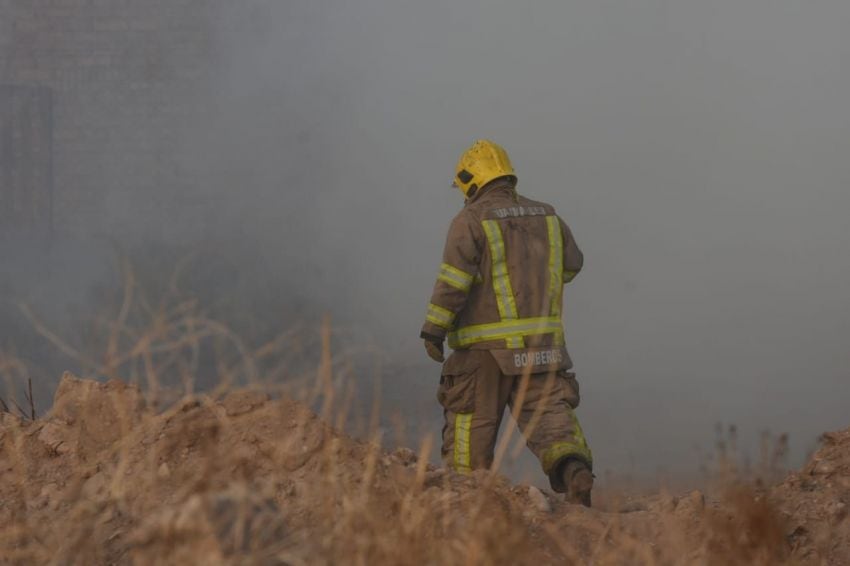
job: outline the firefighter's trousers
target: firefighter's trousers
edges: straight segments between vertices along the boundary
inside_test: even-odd
[[[448,466],[460,472],[492,467],[499,427],[506,407],[510,408],[529,448],[539,460],[555,491],[564,492],[565,487],[558,471],[560,463],[570,458],[577,458],[592,467],[592,456],[574,410],[579,404],[579,387],[574,374],[564,371],[526,375],[505,375],[491,353],[486,350],[462,350],[453,353],[444,365],[437,397],[443,407],[445,419],[442,438],[442,456]]]

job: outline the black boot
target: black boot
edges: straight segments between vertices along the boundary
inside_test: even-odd
[[[593,476],[591,471],[585,463],[576,459],[570,459],[563,465],[561,475],[566,491],[565,501],[569,503],[580,504],[590,508],[591,505],[591,492],[593,485]]]

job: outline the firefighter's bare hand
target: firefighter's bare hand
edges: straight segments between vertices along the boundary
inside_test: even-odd
[[[433,341],[425,339],[424,343],[426,351],[429,357],[435,361],[440,363],[444,362],[444,357],[443,342],[437,343]]]

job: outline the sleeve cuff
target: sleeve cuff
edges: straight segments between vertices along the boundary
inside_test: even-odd
[[[420,338],[437,343],[441,343],[445,340],[446,332],[445,330],[435,325],[426,322],[420,333]]]

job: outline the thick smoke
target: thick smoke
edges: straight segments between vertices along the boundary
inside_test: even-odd
[[[492,137],[507,147],[518,171],[522,193],[554,204],[573,229],[586,257],[586,269],[565,293],[568,341],[582,387],[581,417],[601,471],[678,474],[693,471],[712,449],[716,423],[737,423],[745,449],[757,456],[760,431],[789,432],[794,465],[823,430],[847,426],[850,238],[846,214],[850,206],[850,114],[846,109],[849,7],[825,0],[801,6],[789,0],[697,2],[491,2],[303,1],[226,3],[210,15],[211,68],[190,102],[204,111],[180,128],[175,154],[194,204],[203,203],[197,227],[180,231],[179,244],[213,242],[227,259],[249,248],[257,258],[250,269],[234,260],[231,267],[272,295],[314,314],[328,311],[365,343],[376,343],[392,362],[383,377],[386,404],[430,423],[439,415],[433,396],[438,368],[423,359],[417,336],[448,224],[462,200],[449,186],[456,155],[475,138]],[[125,214],[139,240],[157,240],[145,215]]]

